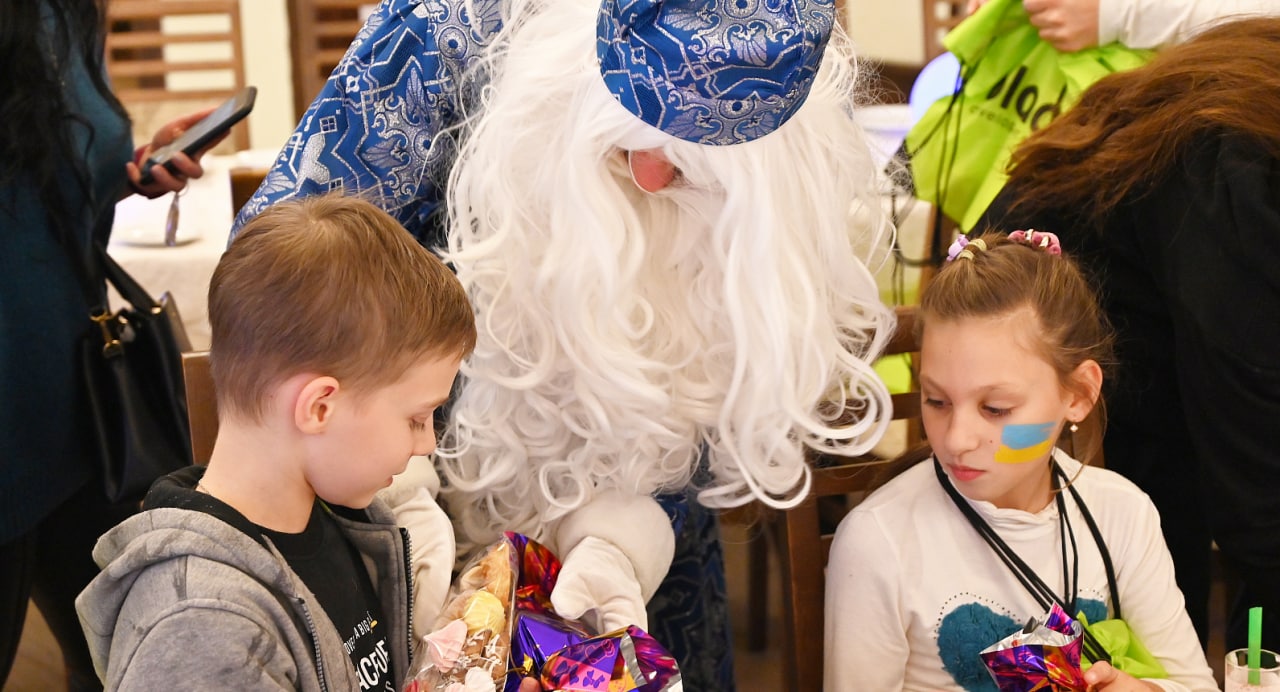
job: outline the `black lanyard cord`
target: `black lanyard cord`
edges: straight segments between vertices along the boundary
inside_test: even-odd
[[[935,457],[934,462],[935,472],[942,487],[971,525],[1008,568],[1018,582],[1028,591],[1039,606],[1047,611],[1055,603],[1074,618],[1078,583],[1078,552],[1073,530],[1067,517],[1065,501],[1062,492],[1055,493],[1058,507],[1060,532],[1063,536],[1062,551],[1065,590],[1067,601],[1060,597],[1017,555],[958,492]],[[1120,618],[1119,597],[1115,584],[1114,573],[1109,553],[1094,521],[1076,490],[1068,484],[1066,488],[1080,508],[1101,553],[1117,618]],[[1083,630],[1082,642],[1084,654],[1094,661],[1110,661],[1110,657],[1105,650],[1087,630]],[[1059,489],[1058,478],[1065,480],[1065,476],[1055,462],[1051,462],[1053,473],[1053,488]],[[1069,539],[1072,550],[1071,566],[1068,571],[1066,556],[1066,543]]]
[[[1069,484],[1065,487],[1071,494],[1099,548],[1107,579],[1114,613],[1114,619],[1123,619],[1121,604],[1113,562],[1096,522],[1088,508],[1073,485]],[[1065,480],[1065,475],[1055,463],[1054,467],[1057,474]]]

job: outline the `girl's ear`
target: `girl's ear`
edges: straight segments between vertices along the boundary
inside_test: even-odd
[[[318,376],[304,382],[299,390],[294,402],[293,413],[294,423],[300,431],[306,434],[313,434],[325,432],[335,409],[337,396],[340,390],[339,381],[330,376]]]
[[[1079,364],[1071,375],[1072,386],[1068,394],[1069,399],[1067,416],[1069,420],[1077,422],[1084,420],[1095,406],[1100,396],[1103,376],[1100,365],[1095,360],[1089,359]]]

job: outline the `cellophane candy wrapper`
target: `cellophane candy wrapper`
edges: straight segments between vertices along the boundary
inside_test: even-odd
[[[1045,618],[985,649],[980,655],[1000,692],[1024,692],[1041,691],[1066,692],[1084,692],[1087,688],[1081,669],[1081,644],[1082,626],[1054,604]]]
[[[673,658],[655,641],[636,626],[597,636],[581,623],[557,616],[549,600],[561,567],[559,561],[547,548],[523,535],[508,531],[504,537],[467,565],[451,589],[445,611],[437,621],[435,630],[421,639],[413,657],[417,670],[405,692],[516,692],[523,677],[540,677],[545,690],[628,692],[680,692],[680,674]],[[496,618],[466,617],[473,601],[490,602],[484,592],[507,604],[499,633],[487,638],[483,633],[496,625]]]
[[[493,692],[506,676],[511,629],[510,615],[519,571],[517,550],[505,537],[467,563],[451,587],[444,609],[435,624],[434,630],[420,639],[414,653],[415,674],[406,685],[405,692]]]

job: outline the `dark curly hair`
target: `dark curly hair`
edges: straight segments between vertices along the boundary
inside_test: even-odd
[[[21,184],[37,191],[59,237],[65,238],[74,221],[75,210],[69,209],[57,179],[60,167],[70,162],[79,185],[89,194],[89,176],[84,167],[84,152],[76,151],[69,126],[73,122],[84,126],[93,136],[94,126],[70,112],[62,84],[73,59],[82,61],[94,87],[120,116],[128,118],[123,107],[111,92],[103,73],[103,63],[105,0],[3,0],[0,4],[0,102],[0,189]],[[13,204],[12,199],[0,200],[0,204]]]
[[[1027,139],[1012,155],[1009,187],[1017,192],[1010,209],[1026,217],[1042,210],[1078,209],[1084,221],[1101,219],[1124,200],[1144,193],[1172,171],[1187,148],[1206,134],[1231,132],[1247,137],[1275,159],[1280,154],[1280,65],[1280,18],[1249,18],[1221,24],[1181,44],[1163,50],[1145,67],[1110,75],[1091,86],[1070,111]]]

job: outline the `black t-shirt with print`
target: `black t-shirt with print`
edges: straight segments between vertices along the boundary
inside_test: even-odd
[[[291,568],[316,597],[322,608],[339,633],[360,680],[362,691],[374,690],[396,692],[396,678],[391,669],[387,629],[373,585],[357,551],[346,539],[330,513],[318,500],[303,533],[289,534],[262,529],[263,534],[275,544]]]

